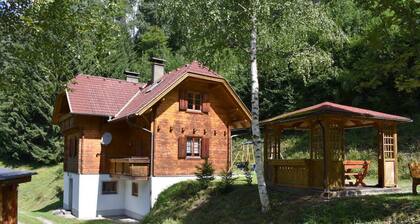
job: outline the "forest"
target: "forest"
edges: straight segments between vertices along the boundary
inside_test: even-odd
[[[62,138],[57,126],[52,125],[51,119],[55,98],[64,89],[67,82],[79,73],[124,79],[124,70],[138,72],[142,81],[150,80],[149,57],[154,56],[166,59],[166,72],[197,59],[226,78],[250,109],[251,89],[249,47],[251,26],[247,10],[250,0],[227,1],[219,0],[198,1],[188,0],[12,0],[0,2],[0,156],[15,161],[29,161],[45,164],[56,164],[62,160],[63,148]],[[325,101],[356,106],[409,117],[415,122],[404,126],[400,140],[400,150],[413,152],[420,150],[420,64],[419,60],[420,44],[420,1],[414,0],[261,0],[261,9],[258,15],[258,67],[260,87],[260,120],[269,117]]]

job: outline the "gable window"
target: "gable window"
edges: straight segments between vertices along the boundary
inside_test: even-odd
[[[117,182],[115,181],[106,181],[102,182],[102,194],[117,194]]]
[[[131,192],[132,196],[138,196],[138,190],[139,188],[138,183],[134,182],[132,182],[132,191]]]
[[[189,157],[200,157],[201,151],[201,138],[199,137],[189,137],[187,138],[186,151],[186,156]]]
[[[188,110],[201,111],[202,107],[202,95],[200,93],[194,92],[188,92],[187,95],[187,108]]]

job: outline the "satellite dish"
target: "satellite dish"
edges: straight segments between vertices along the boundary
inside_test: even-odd
[[[101,140],[101,144],[106,146],[110,144],[112,140],[112,134],[108,132],[106,132],[102,135]]]

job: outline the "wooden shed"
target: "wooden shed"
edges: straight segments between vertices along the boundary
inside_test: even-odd
[[[270,184],[293,187],[316,188],[326,191],[344,189],[346,172],[344,167],[345,155],[344,133],[346,129],[372,127],[377,128],[378,187],[396,187],[398,183],[397,155],[397,125],[404,122],[413,122],[409,118],[343,105],[326,102],[281,115],[262,121],[264,132],[265,176]],[[310,138],[309,151],[310,159],[296,159],[292,160],[281,158],[281,135],[287,129],[308,131]]]
[[[29,182],[31,181],[31,177],[35,174],[34,172],[22,171],[13,170],[5,168],[0,168],[0,223],[7,224],[15,224],[17,223],[18,205],[17,207],[18,190],[18,186],[20,183]]]

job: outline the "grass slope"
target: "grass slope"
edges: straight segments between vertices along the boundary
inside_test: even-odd
[[[2,161],[4,162],[0,162],[0,167],[7,167],[20,170],[30,170],[38,173],[34,175],[31,182],[25,183],[19,185],[18,198],[19,214],[18,218],[20,223],[27,224],[42,224],[41,219],[46,219],[55,223],[73,224],[84,223],[112,223],[111,221],[105,220],[96,220],[84,221],[73,219],[68,219],[56,216],[52,214],[52,210],[62,208],[63,177],[63,173],[62,164],[52,166],[20,165],[12,164]]]
[[[270,190],[270,196],[272,209],[270,213],[265,215],[260,213],[259,199],[256,185],[248,186],[237,181],[232,191],[226,194],[221,194],[214,186],[202,191],[195,181],[178,183],[162,193],[152,211],[142,223],[384,223],[420,223],[420,197],[407,194],[400,194],[360,197],[356,198],[336,199],[328,201],[321,200],[318,194],[299,191],[288,192]]]

